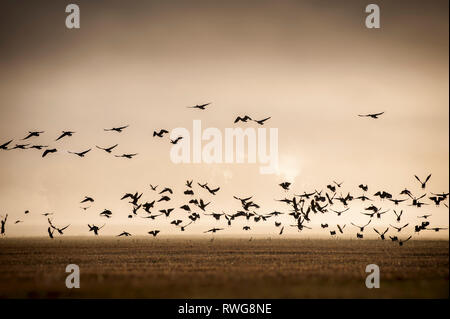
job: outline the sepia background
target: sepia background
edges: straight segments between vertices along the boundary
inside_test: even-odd
[[[334,180],[344,182],[341,193],[361,194],[357,184],[368,183],[370,196],[379,190],[389,191],[396,197],[406,187],[418,196],[423,193],[413,174],[423,178],[432,173],[426,192],[447,192],[449,187],[448,1],[377,1],[381,9],[381,29],[368,29],[364,26],[366,1],[246,1],[76,1],[81,11],[81,29],[71,31],[65,27],[65,2],[45,1],[4,2],[0,15],[0,144],[12,139],[17,143],[32,130],[44,130],[44,135],[29,142],[57,147],[60,151],[45,158],[36,150],[0,151],[0,215],[9,214],[8,236],[46,236],[47,220],[41,213],[52,212],[55,225],[71,224],[66,235],[91,235],[86,224],[107,224],[100,234],[115,235],[124,230],[138,236],[152,229],[162,229],[161,235],[179,235],[179,231],[162,216],[153,222],[139,218],[129,219],[130,205],[120,199],[125,192],[144,192],[143,201],[160,198],[149,188],[150,184],[172,187],[176,193],[170,203],[157,205],[155,210],[180,206],[187,201],[183,194],[185,179],[222,187],[217,196],[211,196],[196,186],[197,196],[213,201],[208,212],[234,212],[241,206],[232,196],[254,196],[254,201],[261,205],[260,213],[278,210],[289,212],[286,205],[273,200],[323,188]],[[172,164],[169,155],[171,145],[167,139],[152,138],[153,129],[184,127],[191,130],[193,119],[201,119],[203,127],[258,127],[255,123],[233,125],[234,117],[245,114],[257,119],[272,116],[265,126],[279,128],[280,171],[273,175],[259,175],[259,164]],[[325,215],[312,217],[312,229],[298,233],[294,227],[286,227],[286,234],[299,237],[330,235],[318,227],[322,221],[334,224],[364,223],[368,218],[358,213],[367,205],[354,202],[346,216]],[[432,226],[448,228],[448,208],[430,205],[420,209],[403,205],[405,222],[417,223],[417,216],[430,212]],[[211,227],[225,224],[204,216],[185,233],[199,234]],[[140,153],[132,160],[116,158],[94,147],[117,144],[117,153]],[[279,235],[272,222],[252,225],[251,234]],[[96,202],[85,213],[78,204],[87,195],[94,197]],[[382,228],[395,221],[393,212],[372,223]],[[103,132],[104,128],[130,124],[123,133]],[[94,148],[83,160],[66,152],[89,149]],[[377,120],[361,118],[356,114],[387,112]],[[222,234],[242,234],[242,220]],[[54,142],[62,130],[76,131],[73,137]],[[192,110],[185,106],[213,102],[206,111]],[[277,184],[287,180],[293,182],[292,191],[286,194]],[[420,234],[419,238],[449,237],[446,232]],[[113,210],[113,219],[107,220],[98,215],[104,209]],[[394,208],[387,201],[382,208]],[[174,216],[187,216],[178,210]],[[292,220],[279,218],[288,225]],[[14,226],[15,219],[24,221]]]

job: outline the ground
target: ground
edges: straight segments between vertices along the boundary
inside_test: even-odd
[[[19,239],[0,238],[0,298],[213,298],[449,298],[449,241],[409,241],[402,247],[389,241],[266,239],[223,239],[217,236],[214,241],[206,239],[146,238],[75,238],[64,237],[53,240],[40,238]],[[80,289],[68,289],[65,285],[65,269],[68,264],[77,264],[80,268]],[[365,285],[366,274],[365,269],[368,264],[377,264],[380,268],[380,289],[368,289]]]

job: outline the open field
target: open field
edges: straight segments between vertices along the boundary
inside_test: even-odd
[[[410,241],[402,247],[387,241],[326,240],[262,239],[250,241],[246,239],[216,239],[212,241],[204,239],[180,239],[179,238],[64,238],[51,241],[47,239],[17,239],[5,238],[0,240],[0,298],[41,298],[93,297],[110,298],[346,298],[449,298],[449,241]],[[81,274],[81,289],[66,289],[65,284],[65,266],[73,263],[79,265]],[[369,264],[379,264],[381,274],[380,289],[366,289],[365,284],[365,267]]]

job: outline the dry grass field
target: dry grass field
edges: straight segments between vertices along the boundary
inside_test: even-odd
[[[213,241],[205,239],[147,238],[64,238],[55,240],[41,239],[14,239],[4,238],[0,240],[0,298],[449,298],[449,241],[410,241],[402,247],[387,241],[326,240],[262,239],[250,241],[246,239],[225,239],[217,238]],[[65,284],[65,266],[72,263],[80,266],[81,289],[66,289]],[[379,265],[381,277],[379,289],[366,289],[365,284],[365,266],[373,263]]]

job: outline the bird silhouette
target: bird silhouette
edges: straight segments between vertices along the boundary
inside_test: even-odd
[[[81,203],[92,202],[90,203],[94,202],[94,199],[93,198],[89,196],[85,196],[84,199],[79,203]]]
[[[166,187],[160,192],[159,193],[159,194],[163,194],[163,193],[167,192],[171,194],[173,194],[173,190],[170,188]]]
[[[33,145],[28,148],[33,149],[42,150],[43,148],[47,148],[49,146],[47,145]]]
[[[51,239],[55,238],[54,237],[53,233],[54,235],[54,230],[50,227],[49,226],[47,231],[48,231],[49,238]]]
[[[82,158],[83,157],[89,152],[92,150],[90,149],[88,149],[88,150],[80,152],[74,152],[68,151],[68,153],[76,155]]]
[[[131,159],[135,156],[139,154],[137,153],[133,153],[135,154],[129,154],[115,155],[115,157]]]
[[[193,223],[193,221],[192,221],[187,224],[183,226],[180,225],[180,231],[185,231],[186,227],[187,227]]]
[[[426,188],[426,185],[429,180],[430,179],[432,174],[429,174],[426,178],[424,182],[423,183],[417,175],[414,175],[417,180],[418,180],[421,185],[421,188],[424,189]]]
[[[406,201],[406,199],[393,199],[389,198],[390,201],[394,202],[395,205],[397,205],[402,202]]]
[[[205,110],[206,106],[210,105],[212,103],[206,103],[204,104],[192,106],[188,106],[187,108],[194,108],[196,109]]]
[[[220,187],[214,188],[216,189],[211,189],[207,184],[205,187],[208,191],[210,194],[215,195],[216,195],[216,191],[217,193],[220,189]]]
[[[441,230],[446,230],[449,228],[435,227],[434,228],[430,228],[427,230],[432,230],[436,232],[439,232]]]
[[[172,224],[176,226],[180,225],[182,222],[182,220],[174,220],[169,224]]]
[[[351,225],[352,225],[360,229],[361,232],[364,232],[365,227],[369,225],[371,222],[371,220],[369,220],[365,225],[361,226],[357,225],[352,222],[351,221]]]
[[[357,115],[360,117],[369,117],[373,119],[378,119],[379,116],[385,113],[386,112],[379,112],[381,113],[376,113],[361,115]]]
[[[111,218],[112,214],[112,212],[110,210],[106,209],[104,210],[100,213],[100,216],[103,216],[107,218]]]
[[[223,228],[214,228],[210,229],[204,232],[205,233],[211,232],[212,233],[216,233],[218,231],[223,230]]]
[[[399,232],[403,231],[401,230],[403,229],[409,225],[409,223],[406,224],[400,227],[397,227],[390,224],[390,226],[397,230]]]
[[[0,150],[8,150],[8,145],[14,140],[9,140],[11,141],[8,141],[0,145]]]
[[[109,147],[104,148],[96,145],[97,148],[103,150],[108,153],[111,153],[113,149],[117,147],[118,145],[119,144],[114,144],[116,145],[113,145]]]
[[[169,217],[170,213],[175,209],[172,208],[167,209],[160,210],[158,211],[162,213],[167,217]]]
[[[341,214],[349,210],[351,208],[346,208],[346,209],[339,211],[338,211],[331,209],[329,209],[338,215],[336,216],[341,216]]]
[[[408,241],[413,237],[411,236],[410,236],[405,240],[398,240],[399,246],[403,246],[404,243]]]
[[[131,234],[125,231],[124,231],[118,235],[116,236],[118,237],[122,237],[123,236],[127,237],[132,236]]]
[[[104,131],[112,131],[120,133],[125,129],[129,127],[129,125],[125,125],[125,126],[118,127],[114,127],[109,129],[104,129]]]
[[[170,138],[170,143],[175,145],[176,144],[181,140],[183,139],[183,136],[178,136],[177,138],[173,140],[171,139]]]
[[[28,148],[26,147],[30,145],[31,144],[17,144],[12,148],[7,150],[21,149],[24,150]]]
[[[98,231],[104,227],[106,225],[104,224],[103,226],[99,227],[95,225],[92,225],[92,226],[88,224],[89,230],[89,231],[93,231],[96,236],[98,236]]]
[[[403,213],[403,210],[401,210],[398,214],[395,209],[394,211],[393,209],[395,216],[396,214],[396,218],[397,222],[400,222],[401,221],[401,217]]]
[[[61,235],[63,235],[63,231],[69,227],[70,225],[65,226],[61,228],[59,228],[53,225],[50,226],[55,230]]]
[[[164,134],[169,133],[167,130],[163,129],[162,129],[158,131],[154,131],[153,133],[153,137],[157,136],[158,137],[162,138]]]
[[[67,136],[69,137],[74,136],[72,135],[76,133],[72,131],[62,131],[62,133],[56,140],[56,141],[60,140],[65,137]]]
[[[445,198],[444,197],[432,196],[428,198],[434,202],[436,206],[439,206],[441,201],[445,200]]]
[[[0,235],[4,236],[6,233],[6,224],[8,216],[8,215],[7,213],[3,219],[3,216],[1,221],[0,219]]]
[[[368,190],[368,185],[360,184],[361,185],[357,186],[365,192],[369,191]]]
[[[151,230],[153,231],[149,231],[148,234],[153,235],[151,236],[155,237],[161,232],[158,230]]]
[[[381,240],[385,240],[385,234],[388,232],[389,228],[388,228],[383,232],[379,232],[377,229],[373,228],[375,232],[379,235]]]
[[[265,122],[271,118],[272,117],[268,117],[260,120],[254,120],[254,122],[258,123],[260,125],[264,125]]]
[[[243,122],[248,122],[248,121],[253,119],[247,115],[246,115],[243,117],[238,116],[234,121],[234,123]]]
[[[45,132],[43,131],[29,131],[28,135],[24,138],[21,140],[26,140],[32,137],[39,137],[41,133],[42,134]]]
[[[58,152],[57,151],[57,149],[55,148],[51,149],[47,149],[43,152],[42,156],[43,158],[47,156],[49,154]]]

